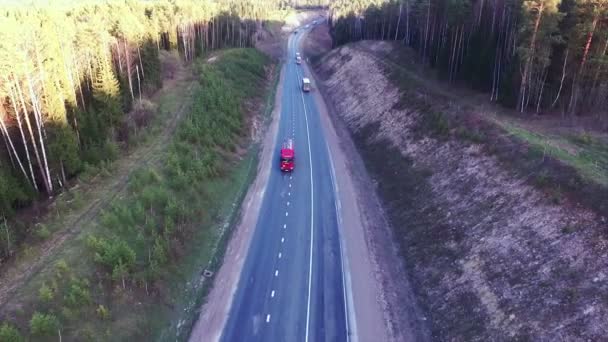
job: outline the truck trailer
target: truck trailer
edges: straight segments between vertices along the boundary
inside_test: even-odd
[[[283,144],[280,153],[280,170],[284,172],[293,172],[295,165],[295,151],[293,141],[292,139],[287,139]]]

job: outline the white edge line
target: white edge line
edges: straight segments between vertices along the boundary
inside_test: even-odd
[[[305,103],[302,91],[299,91],[300,93],[304,109],[306,126],[307,138],[307,142],[309,155],[309,159],[311,187],[311,219],[310,230],[311,234],[310,243],[309,274],[308,281],[308,289],[306,327],[305,342],[309,341],[310,314],[311,298],[312,273],[313,257],[314,235],[314,184],[312,170],[312,162],[310,142],[309,128],[308,117]],[[298,71],[296,68],[296,76],[299,77]]]
[[[354,301],[352,295],[352,291],[346,291],[351,288],[352,281],[349,273],[345,272],[345,268],[347,271],[350,269],[346,257],[346,248],[343,243],[343,238],[340,233],[339,243],[341,255],[341,263],[344,301],[344,308],[346,317],[347,341],[351,342],[351,334],[352,336],[352,341],[356,342],[358,341],[354,306]],[[338,228],[340,231],[342,220],[341,213],[341,205],[339,197],[339,190],[335,176],[335,170],[329,147],[326,139],[325,141],[328,158],[330,162],[332,183],[334,188],[335,199],[334,204],[336,212],[338,224]],[[306,122],[307,124],[307,134],[308,132],[308,124],[304,99],[302,92],[300,92],[304,106]],[[308,316],[307,321],[306,342],[308,342]],[[311,185],[312,183],[312,166],[311,168]],[[311,246],[311,263],[312,261],[312,244]],[[309,307],[310,305],[310,291],[309,293]],[[309,153],[310,151],[310,142],[309,144]],[[296,68],[296,73],[299,71]]]
[[[350,275],[345,243],[343,245],[343,237],[340,233],[339,244],[341,255],[341,267],[342,273],[343,293],[344,307],[346,318],[346,329],[347,333],[346,338],[347,341],[358,341],[356,322],[356,314],[354,308],[354,301],[352,295],[352,281]],[[342,227],[341,204],[339,196],[339,188],[336,181],[334,164],[331,155],[329,146],[326,140],[326,147],[330,164],[330,171],[332,183],[334,188],[335,198],[334,204],[337,216],[338,230],[340,231]]]

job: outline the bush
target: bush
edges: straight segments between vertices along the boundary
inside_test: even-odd
[[[79,145],[76,133],[74,131],[69,125],[65,124],[61,125],[56,124],[52,124],[46,127],[49,135],[49,142],[48,147],[49,153],[53,158],[52,167],[61,174],[61,166],[67,177],[68,176],[74,174],[80,170],[81,164],[79,153]]]
[[[463,126],[460,126],[456,131],[456,135],[460,138],[464,140],[467,140],[473,143],[479,144],[483,143],[487,140],[486,136],[484,132],[478,129],[469,129]]]
[[[423,128],[427,130],[432,134],[440,136],[447,136],[449,133],[449,123],[444,114],[440,112],[433,112],[422,114],[422,120]]]
[[[3,342],[20,342],[24,341],[24,339],[21,335],[17,329],[7,323],[3,323],[0,327],[0,341]]]
[[[28,184],[24,183],[20,178],[16,177],[9,171],[3,168],[0,168],[0,217],[11,217],[14,213],[14,208],[18,205],[27,203],[34,197],[34,193]]]
[[[100,304],[96,310],[97,315],[103,320],[105,320],[109,319],[110,315],[110,313],[108,309],[103,305]]]
[[[61,307],[60,311],[61,315],[65,321],[72,321],[77,319],[77,316],[71,308],[67,307]]]
[[[93,165],[89,163],[85,162],[86,163],[83,163],[82,171],[80,175],[80,179],[84,181],[89,181],[96,176],[99,172],[99,170]]]
[[[65,297],[66,304],[71,307],[76,308],[82,307],[90,304],[91,300],[90,292],[88,288],[89,284],[88,280],[84,279],[80,279],[73,277],[70,281]]]
[[[46,303],[50,302],[54,299],[54,295],[55,293],[54,289],[49,286],[45,283],[43,283],[39,290],[39,299]]]
[[[109,240],[101,238],[97,238],[90,236],[87,242],[90,247],[93,251],[95,256],[95,262],[99,263],[111,270],[114,279],[120,278],[124,279],[134,264],[136,259],[136,254],[130,246],[123,240],[116,238]]]
[[[64,259],[59,259],[55,264],[55,269],[57,277],[60,278],[69,274],[70,274],[70,269],[67,263]]]
[[[40,240],[46,240],[51,234],[51,233],[45,225],[41,224],[39,224],[37,229],[34,232],[35,236]]]
[[[30,331],[33,336],[42,337],[47,337],[55,335],[58,331],[60,327],[59,321],[54,315],[50,314],[43,314],[35,311],[30,321]]]

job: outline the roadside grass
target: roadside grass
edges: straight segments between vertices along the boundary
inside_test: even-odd
[[[598,183],[604,186],[608,186],[608,144],[604,144],[598,139],[593,138],[587,135],[551,136],[546,135],[523,128],[511,123],[505,122],[498,122],[507,132],[524,141],[541,153],[549,157],[555,158],[573,167],[585,178]],[[570,148],[560,147],[566,146]]]
[[[184,294],[182,281],[191,277],[194,268],[200,275],[200,267],[214,257],[214,247],[223,235],[217,223],[234,201],[240,186],[246,183],[254,152],[239,160],[220,160],[219,150],[235,150],[235,141],[244,134],[241,106],[245,98],[262,95],[265,67],[269,62],[256,51],[250,49],[226,50],[221,59],[212,66],[200,63],[196,66],[200,74],[192,99],[184,98],[187,92],[176,92],[161,100],[160,112],[168,112],[183,101],[192,101],[189,111],[179,124],[171,142],[158,150],[153,158],[142,165],[133,165],[138,170],[130,176],[124,193],[112,199],[109,208],[81,226],[75,238],[67,240],[60,251],[50,256],[46,266],[15,292],[7,316],[27,337],[32,312],[39,311],[57,318],[63,337],[69,340],[107,340],[152,339],[164,329],[173,315],[182,310],[176,310],[198,293]],[[84,196],[80,201],[95,200]],[[58,267],[64,269],[61,273],[56,272]]]
[[[439,81],[436,72],[426,67],[421,67],[412,51],[400,46],[396,46],[394,52],[374,57],[383,67],[388,77],[402,92],[397,108],[418,112],[420,116],[416,132],[421,136],[430,136],[443,140],[453,137],[466,143],[482,144],[487,152],[499,158],[502,162],[545,192],[548,200],[558,204],[564,197],[570,197],[589,206],[603,215],[608,215],[608,150],[608,137],[596,132],[574,133],[574,131],[553,130],[537,118],[532,125],[519,114],[481,99],[478,93]],[[367,53],[374,54],[364,48]]]
[[[181,272],[183,279],[174,279],[171,286],[173,298],[177,298],[179,303],[171,318],[171,325],[167,327],[167,318],[158,322],[158,326],[163,328],[157,335],[159,340],[174,339],[186,341],[199,315],[199,310],[205,302],[216,274],[221,266],[225,252],[239,217],[239,210],[247,192],[248,187],[255,178],[257,169],[259,149],[259,142],[250,145],[245,156],[231,166],[232,172],[229,178],[209,184],[209,192],[212,198],[218,198],[216,211],[211,214],[216,233],[210,238],[208,248],[196,248],[190,256],[182,263]],[[268,93],[265,100],[261,117],[263,126],[267,127],[271,119],[280,73],[275,71],[269,83]],[[259,91],[252,96],[260,96]],[[211,272],[206,277],[205,272]]]

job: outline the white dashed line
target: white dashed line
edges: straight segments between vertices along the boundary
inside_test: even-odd
[[[277,277],[279,272],[278,270],[275,270],[275,277]]]
[[[271,297],[272,299],[275,295],[275,293],[274,289],[271,293]]]
[[[289,185],[290,189],[292,185],[291,186],[291,182]]]
[[[292,195],[290,194],[292,193],[288,192],[288,196]]]
[[[288,212],[287,211],[285,216],[288,216]]]
[[[270,314],[267,314],[266,318],[266,322],[269,323],[270,321]]]
[[[281,243],[284,243],[284,238],[281,238]]]
[[[280,253],[279,251],[278,258],[281,259],[282,255],[281,251]]]
[[[287,203],[287,206],[291,205],[290,204],[289,200]]]
[[[287,227],[287,225],[285,223],[283,227],[285,230]]]

